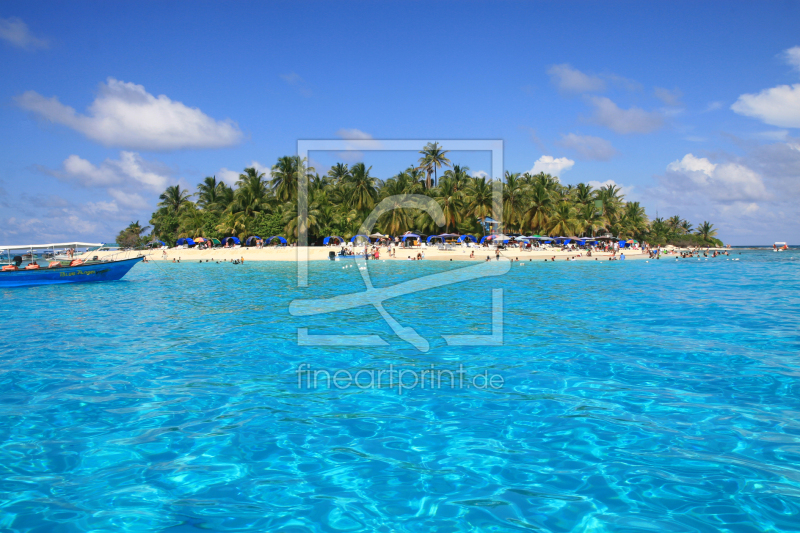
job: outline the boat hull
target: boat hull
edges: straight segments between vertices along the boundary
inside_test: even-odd
[[[0,288],[4,288],[72,283],[108,281],[115,281],[121,279],[135,264],[144,259],[143,257],[124,260],[55,268],[43,268],[36,270],[22,270],[6,272],[0,272]]]

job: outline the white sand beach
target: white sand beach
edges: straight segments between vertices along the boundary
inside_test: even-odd
[[[84,259],[103,258],[126,259],[144,254],[149,260],[170,262],[174,260],[184,262],[245,260],[243,261],[294,261],[300,260],[319,261],[328,261],[330,252],[339,252],[340,247],[314,246],[308,247],[279,246],[259,249],[254,247],[222,248],[204,249],[206,250],[178,248],[147,250],[135,250],[120,252],[89,252],[80,256]],[[496,255],[494,248],[457,248],[447,251],[431,247],[423,248],[397,248],[396,257],[390,257],[385,248],[380,249],[380,260],[406,261],[424,252],[424,260],[449,261],[486,261],[487,257],[494,260]],[[554,249],[529,251],[512,248],[501,250],[500,257],[522,261],[542,261],[555,259],[557,261],[575,260],[588,261],[602,260],[607,261],[612,257],[611,253],[594,251],[590,258],[584,250],[563,251]],[[642,250],[622,250],[626,260],[634,260],[649,259],[648,254]],[[363,252],[363,246],[355,249]],[[474,250],[474,258],[469,257]]]

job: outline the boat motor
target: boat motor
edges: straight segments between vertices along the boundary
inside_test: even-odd
[[[22,261],[23,260],[21,256],[14,256],[13,260],[11,261],[16,265],[14,266],[18,267],[21,265]]]

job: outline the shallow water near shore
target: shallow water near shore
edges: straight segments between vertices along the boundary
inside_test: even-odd
[[[430,289],[384,302],[385,310],[403,326],[411,326],[431,344],[425,353],[398,338],[372,306],[307,317],[290,316],[291,301],[365,291],[361,271],[337,261],[309,264],[309,288],[298,288],[295,264],[278,262],[139,264],[120,282],[2,290],[4,335],[0,344],[0,531],[26,532],[261,531],[313,532],[488,531],[797,531],[800,495],[800,252],[735,251],[729,258],[616,262],[514,263],[506,275]],[[345,371],[432,368],[502,376],[503,386],[379,387],[308,387],[298,367]],[[370,277],[376,287],[388,287],[421,276],[465,268],[463,262],[369,262]],[[499,346],[448,346],[441,335],[491,334],[492,292],[503,288],[503,344]],[[380,335],[386,346],[298,346],[298,327],[316,335]]]

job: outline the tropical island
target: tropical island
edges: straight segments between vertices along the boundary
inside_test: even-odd
[[[379,201],[395,195],[414,194],[429,196],[440,206],[445,218],[445,227],[438,227],[429,214],[421,210],[395,209],[378,218],[375,229],[387,235],[449,233],[485,235],[493,209],[493,183],[491,178],[472,176],[468,167],[452,163],[446,151],[435,142],[422,148],[417,163],[384,180],[371,175],[371,168],[362,163],[337,163],[322,175],[298,156],[281,156],[272,167],[270,177],[252,167],[244,169],[233,188],[211,175],[198,184],[194,193],[177,185],[168,187],[159,197],[160,201],[147,227],[133,222],[119,233],[116,243],[125,248],[142,248],[155,239],[173,247],[180,238],[220,239],[231,236],[244,240],[249,236],[283,236],[289,244],[296,242],[298,235],[298,183],[301,178],[308,179],[308,243],[319,245],[326,236],[337,235],[349,238],[357,234],[362,223]],[[678,216],[650,219],[638,201],[626,201],[618,186],[610,185],[596,189],[584,183],[565,185],[555,176],[545,173],[532,174],[506,171],[501,181],[503,225],[495,230],[507,233],[534,233],[544,236],[574,235],[590,237],[603,233],[656,246],[673,245],[679,247],[723,246],[712,223],[704,221],[697,226]]]

